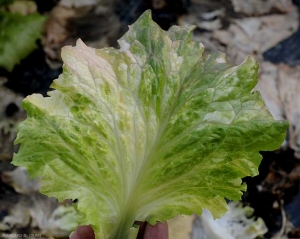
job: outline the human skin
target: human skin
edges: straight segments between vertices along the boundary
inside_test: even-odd
[[[137,238],[138,239],[168,239],[168,227],[167,223],[162,223],[158,222],[155,226],[153,226],[147,223],[140,222],[136,222],[136,224],[140,226],[139,232]],[[76,230],[70,239],[95,239],[95,236],[93,231],[91,227],[89,226],[81,226],[76,229]]]
[[[139,224],[139,232],[137,238],[138,239],[168,239],[168,227],[167,223],[163,223],[159,222],[154,226],[151,225],[147,223],[141,222],[135,222],[138,226]]]

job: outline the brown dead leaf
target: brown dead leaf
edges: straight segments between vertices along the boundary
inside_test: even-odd
[[[33,180],[30,180],[28,173],[26,169],[22,167],[18,167],[12,171],[2,173],[0,176],[2,181],[8,185],[14,188],[16,192],[23,194],[30,194],[36,192],[38,192],[40,188],[40,184],[38,180],[37,179]]]
[[[13,92],[2,85],[6,80],[2,78],[2,81],[0,78],[0,160],[11,160],[15,147],[13,143],[15,139],[17,131],[17,125],[23,120],[24,120],[26,115],[24,110],[21,108],[21,104],[23,97]]]
[[[33,1],[15,0],[13,3],[7,6],[9,12],[16,13],[20,13],[25,16],[33,13],[37,11],[37,6],[35,2]]]
[[[190,239],[242,239],[249,239],[258,238],[267,232],[267,228],[264,222],[261,218],[255,218],[253,215],[254,209],[248,206],[244,206],[240,203],[229,202],[227,206],[228,210],[224,216],[219,219],[214,219],[212,215],[208,210],[203,210],[202,216],[196,216],[192,226],[192,230],[191,234]]]
[[[178,21],[179,25],[184,26],[194,25],[198,28],[202,30],[212,31],[223,28],[222,27],[222,18],[224,17],[225,13],[225,8],[221,5],[223,4],[216,4],[212,5],[209,3],[205,1],[192,1],[192,5],[189,10],[188,14],[182,15],[179,19]]]
[[[18,202],[20,203],[14,204],[10,204],[12,205],[8,207],[9,213],[8,215],[4,217],[2,221],[0,221],[0,230],[7,231],[12,231],[12,229],[17,230],[22,228],[26,228],[30,223],[30,216],[28,212],[27,207],[29,205],[24,204],[23,201]]]
[[[0,218],[0,231],[8,231],[11,233],[18,233],[26,231],[26,233],[39,233],[43,235],[43,238],[64,237],[68,237],[71,231],[77,227],[77,217],[74,209],[71,205],[72,201],[66,201],[60,204],[58,203],[57,199],[48,197],[39,193],[40,183],[36,180],[30,180],[27,172],[25,168],[17,168],[14,170],[0,173],[0,182],[8,185],[14,188],[16,192],[5,192],[1,195],[0,214],[5,215]]]
[[[68,45],[75,45],[76,41],[80,38],[89,46],[97,48],[102,48],[116,44],[118,37],[119,39],[121,25],[119,19],[113,11],[111,6],[112,2],[102,0],[100,5],[92,6],[87,3],[87,6],[74,8],[58,5],[52,10],[46,24],[46,29],[42,40],[46,54],[46,60],[50,67],[54,69],[61,67],[62,63],[61,56],[60,57],[62,47]]]
[[[212,37],[212,33],[210,32],[207,32],[199,34],[195,33],[193,36],[193,40],[198,41],[196,42],[201,42],[204,46],[205,47],[205,51],[210,52],[215,51],[226,52],[227,50],[227,46],[223,44],[220,44],[220,42]],[[232,63],[231,59],[228,61]]]
[[[298,20],[299,15],[295,6],[287,15],[281,15],[277,14],[260,17],[252,17],[233,20],[228,29],[224,30],[217,30],[212,33],[212,38],[227,46],[226,53],[230,62],[237,64],[244,60],[247,55],[254,55],[260,61],[262,61],[262,53],[274,46],[284,39],[293,34],[297,30],[299,25]]]
[[[279,95],[278,84],[279,79],[277,66],[271,63],[267,62],[262,62],[260,65],[260,71],[258,83],[255,89],[260,91],[267,107],[274,118],[276,120],[284,120],[283,104],[282,103]]]
[[[289,134],[289,144],[291,148],[295,150],[295,157],[300,158],[300,93],[299,95],[300,89],[300,66],[295,67],[291,67],[287,65],[282,64],[278,66],[279,72],[279,84],[278,86],[280,98],[282,102],[283,106],[284,113],[286,118],[290,123]]]
[[[68,39],[70,34],[67,28],[68,22],[71,18],[74,18],[76,14],[76,10],[71,8],[67,8],[58,6],[52,10],[48,19],[46,23],[46,32],[42,39],[47,62],[51,68],[55,69],[61,67],[62,63],[61,62],[62,60],[60,55],[61,47],[64,45],[69,45],[73,44],[73,39]]]
[[[272,12],[277,12],[284,13],[289,12],[292,8],[292,0],[231,0],[232,4],[234,8],[235,12],[243,13],[247,15],[261,15]]]
[[[58,208],[59,204],[55,198],[50,198],[44,195],[37,193],[33,193],[28,195],[17,194],[18,200],[16,201],[11,201],[11,196],[1,200],[1,204],[6,206],[4,208],[0,207],[0,211],[5,210],[7,215],[0,219],[0,230],[8,231],[11,233],[18,233],[22,231],[26,230],[27,233],[41,233],[48,238],[52,236],[57,236],[57,232],[61,236],[61,230],[57,230],[57,228],[53,228],[53,232],[47,229],[52,227],[54,222],[52,218],[52,214],[54,213],[56,208]],[[65,231],[63,236],[67,237],[71,231]],[[50,219],[52,223],[50,226]]]

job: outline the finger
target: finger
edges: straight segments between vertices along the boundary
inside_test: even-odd
[[[79,226],[71,237],[70,239],[95,239],[95,236],[93,230],[90,226],[80,226],[80,228]]]
[[[166,222],[164,223],[159,222],[154,226],[147,224],[145,231],[144,239],[168,239],[168,226]]]

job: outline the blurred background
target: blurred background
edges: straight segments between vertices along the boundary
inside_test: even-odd
[[[299,188],[300,164],[300,65],[299,0],[59,0],[0,0],[0,238],[6,238],[14,233],[40,238],[67,238],[75,226],[72,202],[67,200],[60,203],[39,193],[39,182],[29,179],[25,169],[17,168],[10,164],[12,158],[18,147],[12,144],[16,136],[18,123],[26,118],[26,114],[21,107],[22,100],[28,95],[34,93],[46,94],[52,81],[57,78],[62,71],[61,48],[66,45],[74,45],[79,37],[89,46],[96,48],[111,47],[118,47],[117,41],[127,30],[129,26],[147,9],[151,9],[154,20],[165,30],[175,24],[182,26],[195,25],[194,40],[203,43],[207,52],[218,51],[226,53],[229,64],[240,64],[249,54],[254,56],[260,64],[258,89],[262,94],[267,106],[276,120],[288,120],[290,124],[286,140],[276,152],[262,152],[263,160],[259,169],[260,174],[253,178],[245,178],[248,188],[240,203],[230,203],[228,212],[222,219],[214,221],[207,210],[202,216],[180,216],[169,221],[170,239],[209,239],[300,238],[300,199]]]

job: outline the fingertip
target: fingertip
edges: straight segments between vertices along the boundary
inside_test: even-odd
[[[81,226],[79,227],[75,230],[75,231],[70,237],[70,239],[95,239],[94,231],[93,230],[91,226]]]
[[[160,222],[156,222],[158,223],[154,226],[147,224],[145,231],[145,234],[144,239],[168,239],[168,227],[167,222],[164,223]]]

